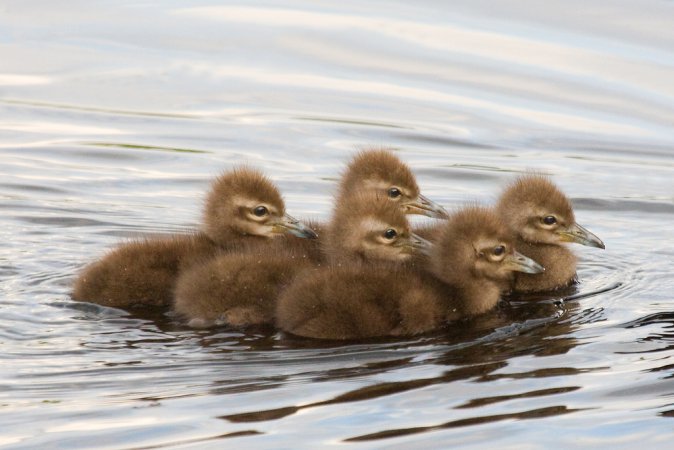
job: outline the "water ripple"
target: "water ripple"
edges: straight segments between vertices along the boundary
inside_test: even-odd
[[[513,419],[517,420],[530,419],[538,419],[548,417],[557,416],[582,411],[581,409],[570,409],[565,406],[552,406],[543,408],[499,415],[471,417],[450,421],[437,425],[400,429],[392,429],[349,438],[344,442],[352,442],[385,439],[426,432],[430,432],[443,429],[472,426]]]

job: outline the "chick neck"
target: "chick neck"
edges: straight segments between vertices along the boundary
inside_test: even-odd
[[[577,259],[573,252],[563,245],[540,243],[534,243],[525,241],[519,236],[516,243],[517,251],[537,262],[545,268],[545,272],[538,274],[528,274],[519,272],[515,273],[511,286],[515,291],[524,292],[552,290],[562,288],[574,283],[576,276]]]

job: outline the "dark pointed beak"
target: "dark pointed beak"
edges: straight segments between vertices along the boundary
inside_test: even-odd
[[[437,203],[432,201],[419,193],[419,196],[414,200],[404,205],[406,209],[406,214],[418,214],[440,219],[448,219],[449,215],[443,207]]]
[[[545,268],[533,260],[525,256],[520,253],[515,251],[511,254],[506,256],[504,260],[504,263],[509,270],[533,274],[541,273],[545,271]]]
[[[419,253],[425,255],[429,255],[433,245],[431,242],[414,233],[411,233],[408,240],[401,240],[400,245],[406,250],[405,253],[411,253],[409,254]]]
[[[410,240],[414,249],[423,255],[429,256],[434,244],[415,233],[411,233],[410,236]]]
[[[318,235],[311,229],[298,220],[287,214],[285,214],[281,219],[271,224],[273,227],[273,231],[280,234],[285,233],[289,233],[300,238],[317,239]]]
[[[580,225],[574,223],[568,227],[557,231],[560,237],[560,240],[564,242],[574,242],[582,245],[604,249],[605,249],[605,244],[594,234]]]

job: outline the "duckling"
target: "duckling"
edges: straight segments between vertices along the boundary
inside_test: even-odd
[[[419,214],[434,218],[444,219],[448,217],[447,211],[440,205],[421,194],[412,170],[390,150],[382,149],[367,149],[356,153],[347,165],[340,178],[334,202],[334,209],[348,207],[359,200],[353,200],[354,196],[371,194],[385,198],[400,209],[404,214]],[[319,237],[318,241],[299,240],[295,239],[283,241],[277,239],[274,244],[293,247],[293,251],[303,252],[316,263],[325,262],[325,245],[321,236],[330,236],[329,225],[310,220],[309,226],[318,232]]]
[[[331,222],[325,228],[324,239],[321,246],[324,257],[329,264],[349,264],[375,261],[410,262],[416,254],[427,254],[430,249],[430,242],[411,232],[410,226],[401,208],[387,197],[365,191],[361,193],[351,193],[349,202],[337,202]]]
[[[313,267],[312,261],[292,248],[286,249],[278,247],[273,250],[261,251],[223,253],[181,272],[176,282],[174,301],[174,310],[179,316],[187,321],[188,326],[196,328],[204,328],[216,325],[226,325],[237,327],[269,324],[273,322],[274,305],[279,291],[291,282],[298,272]]]
[[[480,207],[468,207],[451,216],[440,232],[432,248],[427,272],[396,266],[373,264],[369,267],[334,266],[302,274],[281,295],[277,303],[276,322],[279,329],[298,336],[338,340],[390,336],[414,335],[436,329],[448,322],[484,313],[493,308],[500,299],[500,284],[512,276],[513,271],[539,273],[544,269],[535,262],[515,251],[510,231],[493,210]]]
[[[259,171],[243,167],[224,173],[214,180],[206,199],[203,215],[203,230],[191,234],[139,240],[120,245],[102,258],[85,267],[75,281],[72,296],[76,300],[93,302],[107,306],[126,308],[130,307],[167,306],[172,297],[176,277],[180,271],[202,259],[214,256],[218,251],[234,249],[246,244],[268,242],[273,237],[286,232],[303,238],[316,238],[316,234],[300,222],[286,214],[283,199],[274,184]]]
[[[546,177],[538,175],[526,175],[517,179],[505,189],[497,203],[497,211],[510,228],[516,239],[516,248],[522,253],[534,259],[545,267],[545,272],[539,275],[518,274],[511,283],[511,288],[517,292],[547,291],[562,288],[575,282],[577,258],[564,244],[572,241],[583,245],[604,249],[605,245],[598,237],[577,223],[569,199]]]
[[[383,149],[367,149],[356,154],[350,162],[342,176],[339,185],[337,199],[345,201],[353,194],[368,191],[385,196],[407,214],[419,214],[434,218],[447,219],[449,213],[441,206],[421,194],[414,175],[409,167],[398,158],[392,151]]]
[[[280,292],[291,283],[298,273],[312,271],[316,266],[313,261],[295,247],[258,247],[249,252],[223,254],[189,269],[181,274],[176,284],[174,310],[193,327],[206,327],[221,324],[239,327],[273,323],[276,300]],[[367,261],[380,261],[393,264],[410,260],[415,252],[428,252],[429,243],[412,234],[404,215],[397,206],[390,203],[387,199],[369,194],[360,194],[353,197],[349,207],[339,208],[332,220],[327,234],[336,233],[328,239],[329,258],[343,264],[357,264]]]

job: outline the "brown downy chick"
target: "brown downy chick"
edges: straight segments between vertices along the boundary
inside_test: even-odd
[[[221,324],[236,326],[260,325],[273,323],[276,302],[280,292],[291,283],[298,274],[311,273],[315,267],[314,262],[296,248],[260,247],[249,252],[222,254],[181,274],[176,285],[174,309],[194,327],[205,327]],[[340,264],[352,266],[370,261],[382,261],[392,265],[409,260],[416,251],[428,251],[428,243],[411,234],[403,213],[397,207],[386,200],[370,195],[366,196],[355,196],[347,211],[334,217],[326,236],[331,245],[330,258],[338,260]],[[331,236],[331,230],[337,230],[335,236]]]
[[[507,225],[492,208],[474,206],[464,208],[452,216],[448,224],[439,231],[436,244],[430,257],[429,273],[455,290],[455,306],[460,316],[470,316],[484,313],[496,306],[500,297],[502,282],[512,279],[514,275],[521,273],[539,274],[546,271],[538,262],[519,253],[516,249],[515,242]]]
[[[517,250],[535,260],[545,267],[545,272],[539,275],[518,274],[511,284],[512,291],[527,292],[553,290],[570,285],[575,281],[577,258],[564,244],[571,242],[604,249],[604,243],[594,234],[577,224],[570,201],[554,184],[545,177],[538,175],[526,175],[519,178],[504,191],[497,204],[497,212],[508,225],[515,237]]]
[[[326,229],[325,237],[322,243],[322,249],[327,261],[333,264],[381,261],[386,261],[396,263],[410,261],[415,254],[429,252],[430,243],[412,232],[405,215],[396,204],[392,204],[387,197],[367,192],[363,193],[352,193],[348,202],[338,202],[333,213],[333,217]]]
[[[277,309],[277,324],[282,330],[300,336],[334,340],[419,334],[439,328],[447,322],[488,312],[500,299],[500,285],[511,277],[513,271],[537,273],[543,270],[541,266],[515,251],[509,229],[492,210],[471,206],[451,216],[430,253],[430,274],[388,266],[373,265],[369,269],[346,267],[327,268],[298,278],[279,298]]]
[[[276,300],[280,291],[292,282],[297,273],[314,267],[313,261],[304,254],[293,250],[276,247],[267,250],[259,249],[248,252],[239,252],[223,253],[192,267],[181,273],[177,280],[174,299],[174,311],[192,327],[203,328],[218,325],[227,325],[237,327],[271,324]]]
[[[410,168],[391,151],[383,149],[369,149],[358,152],[351,160],[341,175],[334,203],[336,209],[348,207],[353,202],[352,197],[362,195],[375,195],[388,200],[391,204],[395,205],[405,214],[420,214],[435,218],[447,219],[447,213],[444,208],[421,194],[414,175]],[[323,255],[314,241],[304,241],[292,240],[287,244],[295,250],[303,251],[318,263],[324,260]],[[311,222],[311,227],[318,230],[321,247],[326,248],[323,242],[323,234],[320,230],[327,229],[330,225]]]
[[[421,194],[414,175],[409,167],[396,156],[392,151],[383,149],[369,149],[357,153],[349,163],[340,180],[336,203],[347,202],[352,195],[367,192],[386,197],[400,208],[406,214],[419,214],[435,218],[445,219],[449,216],[444,208]]]
[[[273,238],[286,233],[299,237],[313,239],[317,237],[316,233],[297,220],[286,214],[284,202],[278,189],[270,180],[259,171],[248,168],[239,168],[226,173],[215,179],[206,200],[203,216],[203,232],[212,240],[222,248],[232,247],[240,243],[247,243],[252,239],[262,242],[268,242],[264,238]]]
[[[291,233],[300,237],[315,238],[315,233],[296,220],[286,214],[284,204],[280,194],[272,182],[258,171],[250,168],[240,168],[225,173],[214,180],[206,200],[203,218],[203,230],[190,235],[173,235],[161,238],[150,238],[122,244],[97,261],[85,267],[76,280],[73,288],[72,299],[92,302],[107,306],[127,308],[132,307],[167,306],[170,302],[178,273],[196,262],[213,256],[219,251],[235,248],[252,243],[267,242],[273,237],[283,233]]]

